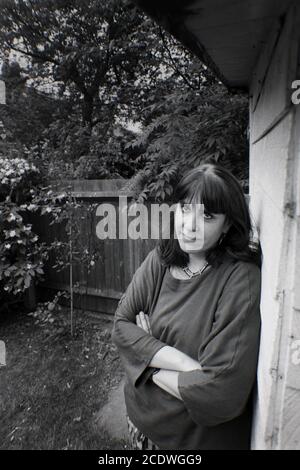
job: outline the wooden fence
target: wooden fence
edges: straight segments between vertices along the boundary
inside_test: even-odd
[[[83,251],[87,249],[89,253],[96,253],[96,259],[92,267],[90,258],[84,262],[74,261],[72,269],[72,285],[80,284],[74,289],[75,295],[75,306],[89,311],[111,314],[115,312],[118,301],[128,285],[135,271],[140,265],[149,252],[156,244],[156,240],[146,239],[110,239],[100,240],[96,234],[97,225],[103,217],[97,216],[97,208],[100,204],[109,203],[115,208],[117,234],[119,229],[119,198],[126,196],[128,205],[132,202],[133,193],[121,191],[127,180],[99,180],[91,181],[72,181],[72,194],[81,207],[75,211],[79,235],[77,242],[72,248],[74,258],[78,248]],[[53,290],[63,290],[70,291],[70,267],[68,266],[59,272],[51,267],[57,263],[56,257],[52,254],[45,268],[46,280],[40,287],[42,292]],[[63,242],[70,242],[65,229],[65,223],[51,225],[48,215],[32,219],[34,231],[39,235],[40,241],[50,242],[56,240]]]

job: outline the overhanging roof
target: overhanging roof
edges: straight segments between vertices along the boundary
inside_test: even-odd
[[[291,4],[292,0],[134,0],[142,9],[193,52],[208,66],[214,71],[224,84],[232,88],[248,88],[251,80],[252,72],[260,51],[265,42],[270,31]]]

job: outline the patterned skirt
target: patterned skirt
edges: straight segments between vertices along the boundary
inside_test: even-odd
[[[133,451],[134,450],[159,450],[159,447],[155,444],[148,438],[133,424],[128,415],[126,415],[127,422],[128,426],[130,442]]]

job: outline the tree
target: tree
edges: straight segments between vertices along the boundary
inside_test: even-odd
[[[28,85],[29,76],[24,73],[18,61],[9,61],[6,59],[3,64],[1,70],[0,79],[5,81],[6,91],[6,105],[0,105],[1,111],[1,116],[6,134],[6,139],[7,143],[14,143],[18,148],[23,144],[29,146],[39,140],[43,132],[53,121],[57,115],[64,116],[68,111],[69,106],[66,99],[55,99],[55,97],[39,91],[29,84]]]
[[[145,180],[145,189],[163,198],[170,190],[171,179],[184,167],[194,165],[206,158],[222,161],[232,166],[243,180],[247,180],[247,139],[246,135],[247,117],[244,97],[231,95],[218,82],[209,70],[172,38],[126,0],[4,0],[0,6],[0,51],[7,56],[13,51],[28,59],[21,72],[30,78],[35,88],[40,84],[57,98],[64,98],[65,112],[61,107],[47,127],[34,154],[42,161],[48,161],[50,169],[58,170],[62,165],[61,172],[80,177],[130,177],[134,168],[144,170],[138,177],[140,182]],[[130,119],[139,122],[142,132],[138,139],[131,133],[125,133],[121,139],[115,131]]]
[[[137,9],[126,1],[113,0],[33,0],[3,0],[0,7],[0,41],[2,53],[6,55],[13,51],[27,58],[27,72],[30,77],[45,84],[50,80],[52,86],[56,86],[57,92],[61,95],[66,94],[81,103],[82,122],[91,129],[102,117],[103,113],[114,114],[132,100],[141,105],[145,91],[144,80],[139,88],[137,78],[142,75],[146,81],[153,82],[158,64],[155,56],[148,53],[152,35],[146,33],[153,27],[151,22],[138,13]]]

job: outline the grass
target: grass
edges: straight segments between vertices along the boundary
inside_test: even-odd
[[[93,322],[83,315],[77,317],[74,337],[70,336],[67,314],[59,314],[53,324],[39,325],[35,319],[24,314],[14,314],[0,317],[0,339],[5,340],[7,355],[7,366],[0,369],[0,449],[126,449],[126,443],[113,440],[96,424],[96,415],[107,400],[109,390],[121,381],[122,371],[117,352],[110,339],[112,322],[99,321]]]

